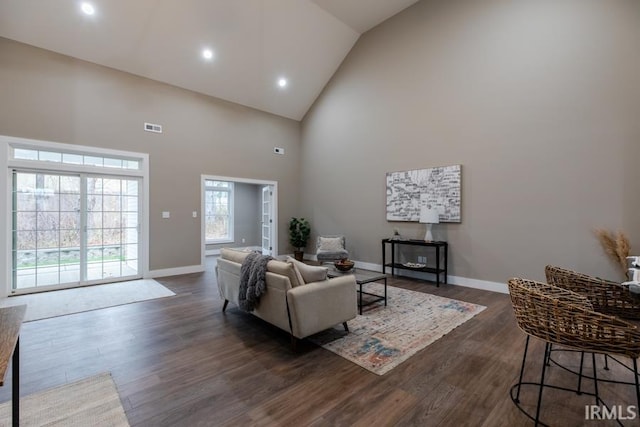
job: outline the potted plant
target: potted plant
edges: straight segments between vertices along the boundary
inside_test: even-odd
[[[304,248],[306,247],[310,234],[310,223],[304,218],[300,218],[292,217],[289,224],[289,242],[294,248],[294,258],[299,261],[303,261]]]

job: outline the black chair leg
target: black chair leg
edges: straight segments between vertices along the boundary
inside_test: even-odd
[[[229,302],[229,301],[225,299],[222,310],[222,312],[225,312],[226,309]]]
[[[546,371],[546,366],[547,368],[546,362],[548,355],[550,351],[550,344],[546,342],[545,347],[545,351],[543,359],[541,376],[540,383],[537,406],[536,410],[535,425],[538,426],[540,422],[539,419],[540,412],[542,399],[542,395],[544,386],[544,379]]]
[[[636,393],[638,408],[640,408],[640,381],[638,375],[638,370],[637,359],[633,359],[635,381]]]
[[[348,332],[349,332],[349,328],[348,327],[347,322],[343,322],[343,326],[345,331]]]
[[[600,400],[599,395],[598,384],[597,377],[597,373],[596,360],[595,353],[592,353],[593,374],[594,385],[595,399],[595,405],[599,405]]]
[[[553,346],[553,344],[549,344],[549,350],[547,355],[545,359],[545,364],[548,366],[550,366],[550,361],[551,353]]]
[[[530,337],[531,336],[527,335],[526,340],[524,352],[522,360],[521,368],[519,378],[517,392],[515,400],[516,403],[520,403],[519,398],[521,385],[522,383],[523,375],[525,364],[528,348]]]
[[[609,370],[608,363],[608,356],[606,353],[604,356],[605,364],[604,370],[605,368],[605,370]]]
[[[584,353],[582,350],[581,355],[581,359],[580,366],[578,383],[577,394],[580,395],[582,394],[581,389],[582,377],[584,361]]]

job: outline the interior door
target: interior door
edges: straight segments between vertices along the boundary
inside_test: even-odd
[[[272,229],[273,229],[272,225],[273,221],[272,216],[272,198],[273,194],[271,186],[263,186],[262,189],[261,218],[261,230],[262,252],[265,255],[272,255]]]

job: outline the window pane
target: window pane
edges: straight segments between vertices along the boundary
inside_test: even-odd
[[[38,249],[51,249],[59,247],[59,231],[37,231],[36,234],[37,241],[37,245]]]
[[[105,167],[118,168],[122,168],[123,161],[121,159],[109,158],[104,158],[104,165]]]
[[[80,178],[75,176],[60,176],[60,193],[80,193]]]
[[[16,173],[16,191],[21,192],[31,192],[35,190],[36,186],[36,174],[30,173],[21,173]]]
[[[60,204],[60,211],[73,212],[80,212],[80,194],[61,194],[59,198]]]
[[[96,178],[90,177],[88,178],[87,179],[87,190],[88,194],[102,194],[103,183],[103,179],[101,178]]]
[[[121,207],[120,203],[121,201],[121,197],[117,195],[104,195],[103,198],[103,210],[106,211],[120,211]]]
[[[74,230],[70,229],[68,230],[61,230],[60,235],[61,242],[60,245],[61,248],[78,248],[77,252],[77,256],[79,257],[80,235],[80,230]]]
[[[100,248],[103,244],[103,230],[101,229],[88,229],[87,232],[87,242],[88,246],[100,246]]]
[[[121,230],[119,229],[105,229],[103,232],[104,244],[107,245],[117,245],[119,246],[121,242]]]
[[[88,195],[87,198],[87,210],[90,212],[98,212],[102,211],[103,205],[102,200],[102,196],[100,195]]]
[[[102,221],[103,213],[101,212],[91,212],[87,214],[87,227],[91,229],[95,229],[102,228]]]
[[[101,157],[88,156],[84,156],[84,163],[85,165],[94,166],[103,166],[103,158]]]
[[[121,213],[119,212],[104,212],[103,217],[103,227],[106,228],[120,228],[121,226]]]
[[[16,212],[16,221],[15,230],[36,230],[36,212]]]
[[[62,161],[62,157],[61,153],[57,152],[40,151],[39,154],[39,160],[44,161],[60,162]]]
[[[20,251],[21,250],[36,250],[36,231],[18,231],[16,234],[16,249]]]
[[[129,169],[133,169],[137,170],[140,169],[140,163],[139,161],[129,160],[127,161],[122,163],[124,164],[125,168]]]
[[[83,162],[83,156],[81,155],[75,154],[63,153],[62,156],[62,162],[68,164],[82,164]]]
[[[25,149],[20,149],[16,148],[15,150],[14,148],[14,157],[15,159],[36,160],[38,159],[38,152],[37,150]]]
[[[60,216],[59,212],[53,212],[47,211],[45,212],[38,212],[36,217],[37,223],[37,230],[57,230],[59,226]]]
[[[106,194],[121,194],[121,180],[119,179],[106,179],[106,177],[103,181],[103,193]]]
[[[137,212],[138,210],[138,197],[136,196],[126,196],[122,197],[122,208],[123,212]]]
[[[131,180],[123,181],[122,194],[130,196],[138,196],[138,181]]]

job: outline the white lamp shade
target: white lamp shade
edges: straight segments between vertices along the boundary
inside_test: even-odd
[[[439,224],[439,211],[434,208],[430,208],[423,206],[420,211],[420,216],[419,221],[420,223],[435,224]]]

